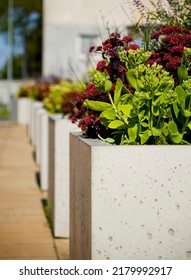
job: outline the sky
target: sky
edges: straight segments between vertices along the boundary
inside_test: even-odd
[[[6,41],[5,36],[4,37],[1,33],[0,36],[0,70],[5,63],[7,59],[8,50]]]

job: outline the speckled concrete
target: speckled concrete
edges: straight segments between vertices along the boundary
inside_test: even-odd
[[[48,177],[49,179],[48,170],[48,153],[49,149],[48,147],[49,143],[48,138],[48,112],[47,114],[46,112],[39,115],[40,119],[39,121],[40,127],[40,136],[39,134],[40,142],[39,148],[40,150],[40,168],[41,184],[40,186],[43,191],[47,191],[48,189]]]
[[[19,124],[23,125],[27,125],[29,122],[29,98],[24,97],[22,98],[17,98],[13,97],[12,99],[11,106],[11,117],[12,121],[14,121]]]
[[[71,250],[71,259],[175,259],[179,260],[191,259],[191,146],[122,146],[113,146],[97,140],[89,140],[71,134],[71,193],[70,197],[71,209],[71,236],[70,240]]]
[[[51,204],[52,210],[52,218],[54,237],[69,237],[69,135],[70,131],[75,131],[79,130],[76,125],[72,124],[70,120],[61,118],[61,115],[53,115],[49,117],[49,196]]]

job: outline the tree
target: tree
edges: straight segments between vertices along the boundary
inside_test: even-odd
[[[13,53],[14,57],[13,61],[14,60],[21,64],[17,66],[23,70],[20,73],[20,77],[26,78],[29,77],[41,76],[42,47],[42,0],[13,0],[14,9],[13,7],[14,14],[13,23],[14,29],[13,33],[14,43],[13,41],[14,49]],[[7,33],[8,27],[8,0],[3,0],[5,1],[0,1],[0,33]],[[19,53],[15,52],[17,48],[18,40],[22,47],[22,60]],[[5,65],[2,72],[6,72],[7,65]],[[18,74],[16,75],[15,71],[13,71],[13,76],[18,78]],[[17,55],[19,57],[16,59]]]

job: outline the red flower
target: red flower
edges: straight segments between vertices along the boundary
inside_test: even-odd
[[[102,46],[98,46],[96,49],[96,51],[101,51],[102,50]]]
[[[107,50],[112,48],[112,45],[110,44],[106,44],[103,46],[103,50],[106,51],[107,51]]]
[[[131,49],[134,50],[139,49],[139,46],[136,44],[130,44],[130,46],[126,49],[131,50]]]
[[[102,60],[98,62],[96,69],[101,72],[105,72],[103,71],[105,70],[107,65],[106,60]]]
[[[122,40],[124,42],[128,43],[133,41],[133,38],[129,36],[124,36]]]
[[[90,54],[95,48],[95,46],[91,46],[89,49]]]

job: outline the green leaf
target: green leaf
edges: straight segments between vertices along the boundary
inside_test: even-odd
[[[108,92],[110,91],[112,86],[112,82],[110,80],[106,80],[105,83],[105,91]]]
[[[171,136],[174,136],[179,134],[178,128],[175,122],[174,121],[170,121],[168,125],[168,126]]]
[[[134,142],[136,139],[137,138],[138,126],[136,123],[133,127],[128,128],[128,133],[130,142]]]
[[[173,109],[176,117],[177,119],[180,111],[180,110],[178,106],[178,103],[176,102],[173,103]]]
[[[127,71],[126,76],[127,79],[132,88],[134,88],[136,91],[138,88],[136,75],[136,71],[133,69],[131,69]]]
[[[124,122],[120,121],[122,120],[114,120],[113,122],[112,120],[108,126],[109,128],[114,129],[120,129],[118,130],[123,129],[125,128],[125,126]]]
[[[152,129],[152,135],[155,136],[161,136],[162,134],[162,129],[158,129],[154,127]]]
[[[106,102],[98,101],[92,101],[87,99],[85,100],[83,105],[86,107],[92,109],[90,110],[99,111],[104,111],[110,108],[112,108],[112,105]]]
[[[182,65],[178,67],[178,72],[177,70],[178,74],[178,78],[181,84],[185,79],[186,81],[188,78],[188,72],[186,67]]]
[[[127,104],[125,105],[119,105],[118,108],[119,111],[123,111],[121,112],[127,117],[129,117],[131,114],[132,108],[133,110],[133,105],[131,104]]]
[[[185,91],[181,86],[177,86],[175,90],[176,93],[178,98],[178,103],[181,105],[185,106],[185,102],[187,95]]]
[[[182,141],[183,135],[179,133],[178,128],[175,122],[174,121],[170,121],[168,125],[169,130],[173,143],[178,144]]]
[[[101,118],[105,118],[109,120],[115,120],[116,119],[116,115],[114,110],[115,109],[112,108],[108,109],[102,112],[99,117]]]
[[[141,125],[144,127],[148,127],[148,124],[144,122],[141,122]]]
[[[191,112],[189,110],[185,110],[184,109],[183,114],[185,117],[190,117],[191,116]]]
[[[168,124],[165,122],[164,121],[163,128],[163,134],[167,137],[169,135]]]
[[[111,144],[115,143],[115,140],[113,138],[109,138],[109,137],[105,139],[105,141]]]
[[[146,130],[144,133],[140,134],[141,144],[141,145],[145,144],[151,135],[152,135],[150,130]]]
[[[151,107],[153,115],[158,116],[159,116],[159,107],[157,106],[152,106],[152,109]]]
[[[191,121],[190,121],[187,126],[188,126],[188,127],[191,131]]]
[[[121,80],[121,79],[118,78],[117,80],[115,89],[114,94],[114,103],[116,106],[119,102],[121,96],[121,92],[122,90],[123,84]]]

